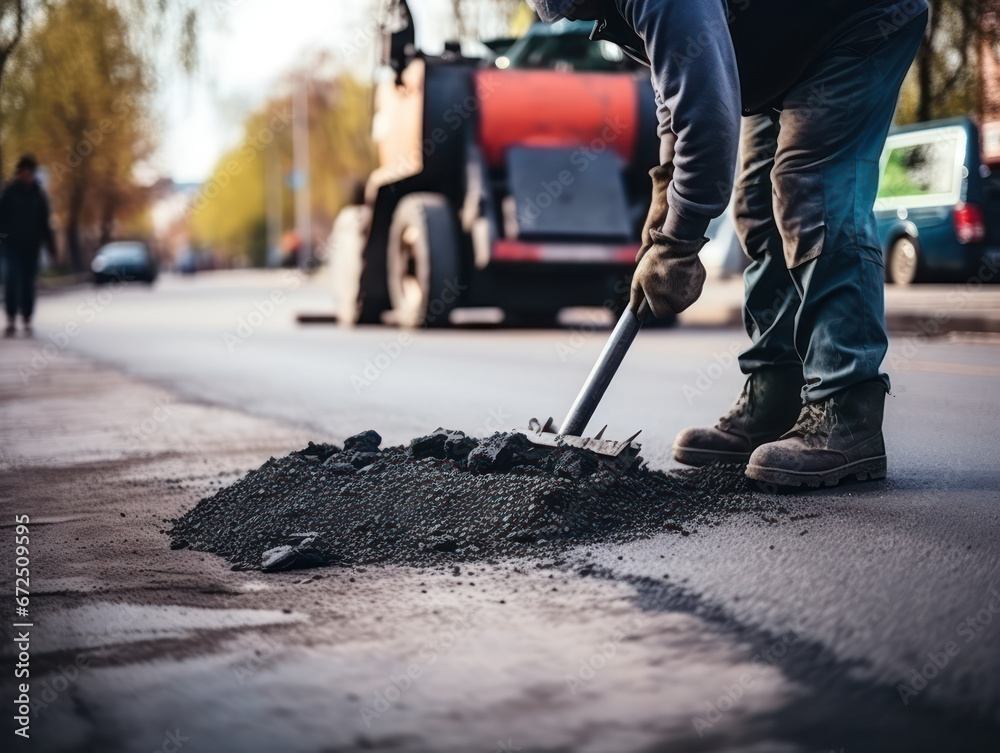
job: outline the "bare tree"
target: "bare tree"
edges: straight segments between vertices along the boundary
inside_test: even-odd
[[[451,0],[452,12],[455,20],[457,37],[461,40],[473,40],[480,36],[490,36],[498,32],[500,28],[505,28],[521,3],[521,0]]]
[[[914,70],[917,93],[917,101],[914,116],[919,122],[977,110],[977,70],[982,52],[1000,44],[1000,25],[996,24],[997,0],[930,0],[931,12],[925,41],[917,55]]]
[[[26,15],[26,0],[0,0],[0,92],[2,92],[7,64],[10,58],[23,38],[24,34]],[[0,144],[0,181],[2,181],[4,163],[3,158],[2,144]],[[3,126],[3,112],[0,110],[0,131]]]

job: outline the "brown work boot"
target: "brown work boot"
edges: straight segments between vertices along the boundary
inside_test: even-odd
[[[881,382],[865,382],[843,391],[823,401],[805,405],[794,427],[777,441],[762,445],[753,452],[745,475],[753,479],[782,486],[834,486],[845,477],[853,476],[859,480],[873,480],[886,478],[886,458],[882,424],[886,390]]]
[[[726,416],[722,417],[714,428],[687,428],[676,437],[673,447],[674,458],[679,462],[695,466],[702,466],[713,462],[746,464],[754,450],[762,444],[776,440],[792,427],[802,407],[800,392],[804,383],[801,366],[764,368],[749,376],[742,392]]]

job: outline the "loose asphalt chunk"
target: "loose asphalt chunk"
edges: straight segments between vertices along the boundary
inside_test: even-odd
[[[279,460],[273,458],[235,483],[200,502],[172,524],[172,548],[188,548],[222,555],[238,569],[285,570],[336,564],[412,564],[497,558],[600,539],[633,538],[669,530],[687,536],[696,526],[734,511],[767,508],[769,504],[753,493],[740,468],[724,466],[668,473],[649,469],[640,459],[625,465],[579,449],[538,448],[521,433],[500,433],[478,440],[460,432],[441,429],[402,446],[380,449],[381,437],[373,430],[346,439],[343,447],[312,444]]]

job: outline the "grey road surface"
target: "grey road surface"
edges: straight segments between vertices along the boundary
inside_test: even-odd
[[[678,621],[666,677],[646,655],[626,658],[647,671],[646,685],[589,710],[595,725],[619,725],[621,734],[593,744],[544,733],[545,719],[512,737],[524,750],[990,750],[1000,736],[1000,341],[979,335],[938,339],[895,337],[888,362],[894,390],[885,410],[890,479],[883,483],[847,486],[793,497],[804,519],[775,526],[748,512],[687,537],[668,535],[587,549],[597,575],[564,587],[585,592],[595,578],[622,596],[642,619]],[[92,358],[193,401],[219,406],[292,427],[319,440],[340,440],[363,429],[376,428],[391,445],[442,426],[477,434],[524,425],[531,416],[562,418],[608,335],[586,311],[563,329],[532,331],[476,327],[428,332],[295,324],[295,314],[333,309],[324,280],[303,280],[294,273],[243,272],[163,279],[154,288],[82,289],[43,298],[39,307],[37,346],[53,341],[57,360],[65,352]],[[715,422],[739,391],[744,379],[734,359],[746,338],[738,329],[681,328],[641,333],[593,421],[594,430],[607,423],[609,437],[624,437],[642,428],[643,455],[656,467],[673,467],[669,451],[673,436],[685,426]],[[630,711],[660,694],[665,710],[673,703],[686,709],[677,716],[685,734],[661,729],[630,739]],[[526,623],[516,638],[497,639],[501,650],[520,640],[520,664],[509,666],[530,686],[532,655],[558,650],[543,632]],[[730,747],[697,733],[726,717],[730,708],[738,708],[741,722],[771,731]],[[699,668],[709,677],[694,696],[681,698],[669,685]],[[781,656],[757,671],[751,658],[779,646]],[[406,574],[367,572],[367,578],[406,581]],[[588,622],[586,598],[566,608]],[[404,715],[395,720],[400,736],[418,721]],[[319,749],[302,729],[303,750]],[[463,749],[463,741],[448,740],[439,749]],[[475,667],[455,665],[449,671],[475,674]],[[490,697],[490,681],[482,680],[479,693]]]

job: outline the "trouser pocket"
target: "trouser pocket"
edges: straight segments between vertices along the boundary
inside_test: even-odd
[[[774,217],[782,240],[786,264],[790,270],[817,257],[822,253],[826,235],[826,200],[823,175],[816,172],[772,173]]]

